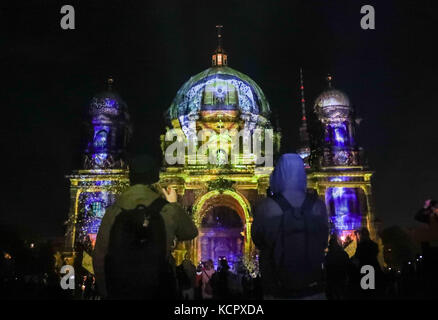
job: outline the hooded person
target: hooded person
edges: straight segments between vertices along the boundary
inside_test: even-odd
[[[168,265],[171,272],[175,273],[175,263],[171,253],[175,240],[182,241],[190,240],[196,237],[198,233],[196,226],[185,210],[177,202],[177,195],[174,189],[161,189],[158,184],[159,178],[159,165],[150,157],[145,155],[134,158],[130,163],[129,170],[130,187],[123,192],[112,206],[107,209],[99,229],[93,254],[93,265],[100,294],[104,298],[128,299],[133,298],[164,298],[165,292],[161,295],[147,287],[152,280],[159,279],[158,275],[148,274],[145,267],[143,274],[131,277],[122,278],[126,284],[123,290],[114,289],[111,282],[108,269],[108,252],[115,242],[122,242],[125,240],[115,236],[115,226],[120,219],[122,212],[132,212],[141,206],[158,211],[163,227],[163,244],[157,245],[165,251],[166,269]],[[111,273],[122,277],[131,272],[136,274],[133,270],[139,267],[131,265],[136,257],[130,257],[128,253],[118,259],[127,263],[118,263],[119,269]],[[173,283],[176,278],[163,283],[157,283],[161,289],[174,291]],[[174,292],[167,292],[167,298],[174,298]],[[115,244],[120,248],[121,244]],[[143,288],[142,279],[145,284]]]
[[[329,232],[327,211],[324,203],[317,197],[307,192],[307,180],[303,161],[298,154],[284,154],[280,158],[270,177],[270,189],[273,195],[264,199],[257,205],[252,226],[252,238],[256,246],[260,251],[259,259],[264,295],[266,299],[313,299],[324,298],[322,283],[322,266],[324,259],[324,251],[327,246]]]

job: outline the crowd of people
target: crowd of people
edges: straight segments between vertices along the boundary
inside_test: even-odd
[[[296,154],[285,154],[279,158],[270,179],[270,189],[267,197],[258,203],[253,213],[252,238],[259,254],[260,277],[254,278],[231,271],[226,260],[221,258],[216,271],[211,260],[202,262],[196,268],[187,256],[178,268],[171,254],[175,241],[193,240],[197,235],[197,229],[187,212],[178,204],[175,190],[169,188],[161,190],[152,184],[158,180],[158,169],[149,157],[140,158],[132,163],[130,173],[132,187],[126,191],[104,217],[98,234],[93,262],[98,283],[104,298],[206,299],[243,298],[276,299],[306,299],[310,300],[333,299],[375,299],[387,297],[388,292],[401,292],[409,281],[405,279],[403,286],[399,284],[399,274],[393,275],[390,269],[384,270],[378,259],[379,247],[370,237],[369,229],[363,228],[355,232],[356,251],[350,258],[336,234],[329,235],[329,220],[325,204],[319,197],[307,192],[307,179],[302,159]],[[125,257],[130,249],[122,245],[123,250],[116,251],[113,239],[119,239],[117,243],[124,243],[129,237],[122,233],[114,237],[114,230],[124,229],[116,226],[118,217],[129,211],[128,217],[135,216],[136,212],[131,212],[140,204],[152,207],[161,193],[167,201],[155,207],[164,219],[162,226],[168,243],[159,252],[155,252],[155,265],[143,265],[147,259],[141,257],[144,249],[137,245],[129,264],[123,257],[116,268],[110,267],[118,255]],[[373,268],[372,285],[367,287],[363,285],[363,265]],[[143,279],[140,270],[134,271],[133,264],[143,270],[155,271],[157,275],[151,281],[150,272]],[[136,281],[130,283],[119,274],[121,270],[135,275]],[[138,215],[142,217],[152,214],[139,210]],[[103,290],[111,283],[113,292]],[[408,278],[413,275],[406,270],[403,275]],[[149,296],[144,292],[154,292],[153,296]],[[113,284],[120,283],[121,287]]]
[[[196,268],[190,259],[186,256],[182,263],[177,268],[177,280],[180,292],[179,298],[183,300],[216,300],[229,299],[233,300],[240,299],[262,299],[261,283],[259,275],[251,275],[248,271],[243,268],[239,270],[231,270],[228,262],[225,257],[221,257],[218,262],[218,266],[215,270],[213,261],[210,259],[204,262],[200,262]]]
[[[129,175],[131,186],[121,194],[115,203],[107,209],[101,223],[92,255],[93,271],[82,270],[76,273],[76,288],[69,293],[58,286],[61,275],[56,268],[50,267],[48,272],[39,272],[38,276],[15,270],[9,253],[2,251],[0,271],[2,297],[18,298],[21,293],[26,297],[33,291],[35,297],[92,299],[164,299],[169,300],[250,299],[323,300],[409,298],[437,298],[438,247],[432,233],[425,237],[429,229],[438,227],[438,202],[429,199],[415,217],[428,228],[413,234],[422,244],[422,254],[395,271],[381,265],[378,260],[379,246],[371,238],[368,228],[362,228],[354,233],[355,253],[349,255],[345,250],[346,243],[341,241],[336,233],[329,234],[329,220],[324,202],[317,196],[307,192],[306,175],[302,159],[297,154],[284,154],[278,161],[270,178],[270,188],[267,196],[258,203],[253,213],[252,238],[258,253],[258,275],[251,274],[244,268],[231,269],[226,258],[219,259],[216,270],[212,260],[202,261],[196,267],[187,254],[181,264],[177,266],[172,253],[178,241],[188,241],[197,237],[198,231],[188,212],[179,204],[175,189],[157,186],[159,170],[157,163],[149,156],[137,157],[131,161]],[[372,276],[364,287],[364,265],[373,270]]]

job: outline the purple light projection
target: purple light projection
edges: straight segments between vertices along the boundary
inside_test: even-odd
[[[90,103],[88,112],[90,117],[87,133],[87,144],[85,149],[84,164],[84,169],[117,169],[126,167],[123,160],[125,145],[127,141],[126,136],[130,134],[129,115],[127,112],[127,107],[123,100],[109,88],[108,91],[102,93],[93,98]]]
[[[212,258],[215,268],[217,268],[219,259],[222,257],[226,258],[231,269],[234,267],[242,256],[243,248],[243,237],[241,234],[243,230],[243,224],[237,213],[233,210],[227,207],[218,206],[211,209],[202,220],[200,231],[201,233],[200,240],[202,254],[201,259],[205,261]]]
[[[114,116],[119,114],[120,112],[120,107],[118,103],[115,99],[108,97],[96,97],[92,99],[91,104],[91,108],[92,114],[99,115],[101,114],[112,115]]]
[[[344,123],[335,123],[327,125],[325,140],[326,143],[336,147],[343,148],[351,145],[351,142],[349,138],[348,129],[347,125],[344,121]]]
[[[81,215],[82,225],[81,236],[85,237],[90,234],[96,234],[100,226],[101,220],[104,214],[107,207],[111,205],[114,201],[114,195],[106,191],[101,191],[95,192],[82,193],[80,197],[80,203],[82,206]]]
[[[361,222],[362,218],[360,203],[358,197],[358,192],[357,188],[335,187],[331,187],[326,190],[326,203],[329,210],[329,215],[337,233],[345,233],[345,231],[350,231],[358,229],[361,227]],[[345,181],[345,177],[336,177],[331,181]]]

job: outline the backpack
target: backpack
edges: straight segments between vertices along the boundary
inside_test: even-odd
[[[122,299],[135,298],[147,298],[151,291],[163,285],[170,274],[170,266],[167,256],[167,245],[165,224],[160,211],[168,202],[162,198],[158,198],[148,206],[138,205],[135,209],[129,210],[123,209],[117,216],[111,229],[108,250],[105,260],[105,272],[109,297]]]
[[[322,280],[322,264],[324,260],[324,241],[320,240],[324,237],[322,226],[322,220],[316,220],[322,218],[312,214],[313,207],[317,200],[316,196],[307,193],[301,208],[294,208],[289,203],[281,194],[275,194],[271,197],[280,207],[283,212],[280,219],[279,228],[271,250],[271,266],[279,295],[289,296],[293,296],[302,292]]]

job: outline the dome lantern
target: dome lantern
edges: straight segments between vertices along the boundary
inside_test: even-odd
[[[114,82],[114,79],[111,75],[107,80],[107,89],[108,91],[112,91],[112,86]]]
[[[217,25],[216,28],[217,28],[217,32],[218,44],[217,48],[212,56],[212,66],[215,67],[227,66],[227,55],[223,49],[222,46],[222,40],[221,29],[224,27],[221,25]]]
[[[326,80],[327,78],[328,88],[332,88],[332,82],[331,84],[332,78],[333,77],[329,74],[328,73]]]
[[[332,84],[333,77],[330,74],[326,77],[328,88],[318,96],[315,102],[315,108],[318,113],[318,108],[322,108],[339,107],[350,108],[350,101],[348,97],[345,93],[340,90],[334,88]]]

